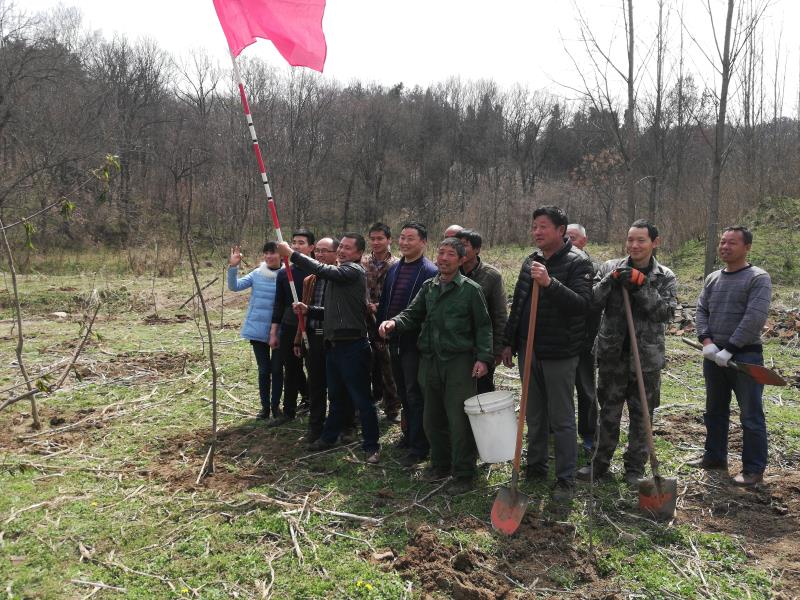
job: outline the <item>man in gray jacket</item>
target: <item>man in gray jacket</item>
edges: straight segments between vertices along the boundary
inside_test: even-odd
[[[747,255],[752,245],[752,234],[746,227],[737,226],[725,228],[717,250],[726,267],[710,274],[706,279],[697,304],[696,321],[697,334],[704,347],[703,371],[706,385],[706,410],[704,418],[707,431],[704,457],[690,464],[701,468],[727,470],[727,447],[730,411],[731,392],[735,393],[740,409],[743,442],[742,455],[742,472],[733,479],[737,485],[751,486],[762,482],[768,454],[766,426],[762,400],[763,386],[744,374],[727,367],[731,359],[743,363],[763,365],[761,332],[767,318],[771,297],[771,279],[767,272],[747,262]]]
[[[508,316],[507,311],[507,300],[500,271],[493,266],[481,260],[480,255],[482,244],[482,236],[476,231],[469,229],[463,229],[455,234],[455,238],[461,241],[465,249],[465,258],[460,270],[466,277],[476,282],[482,289],[492,323],[494,362],[488,365],[488,373],[477,380],[476,391],[480,394],[495,391],[494,378],[495,367],[501,360],[503,345],[503,337]]]
[[[359,412],[366,463],[375,464],[379,462],[379,430],[376,410],[371,401],[370,388],[370,374],[371,358],[366,325],[367,306],[366,273],[360,262],[366,246],[365,239],[360,233],[343,233],[337,251],[338,265],[326,265],[292,250],[287,243],[278,244],[278,252],[283,256],[290,256],[293,264],[327,282],[322,306],[309,306],[303,303],[295,303],[295,310],[312,318],[322,319],[324,344],[326,348],[326,375],[330,407],[321,436],[311,447],[320,451],[333,446],[341,434],[346,393],[351,400]]]

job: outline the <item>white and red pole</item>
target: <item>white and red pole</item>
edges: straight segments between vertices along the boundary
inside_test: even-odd
[[[267,198],[268,207],[278,241],[284,242],[276,208],[261,152],[243,82],[235,56],[231,52],[231,57],[235,76],[238,86],[241,101],[252,142],[254,152],[259,168],[263,185]],[[294,302],[299,302],[288,257],[284,257],[284,261],[291,294]],[[303,315],[298,315],[298,327],[301,333],[304,345],[308,350],[308,339],[305,328],[305,321]]]

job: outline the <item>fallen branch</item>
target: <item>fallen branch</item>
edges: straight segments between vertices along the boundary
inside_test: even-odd
[[[96,289],[94,289],[91,294],[89,301],[89,307],[94,306],[94,310],[88,323],[83,337],[72,355],[71,359],[55,386],[47,391],[50,393],[60,388],[63,384],[78,358],[90,334],[101,304]]]
[[[70,582],[77,585],[90,586],[95,588],[102,589],[124,593],[128,592],[126,588],[108,585],[101,582],[92,582],[75,579],[71,579]]]
[[[183,304],[179,306],[177,310],[181,310],[187,305],[200,293],[215,283],[219,278],[218,276],[211,281],[206,284],[201,288],[200,287],[200,292],[195,291],[190,298],[187,299]],[[199,288],[199,281],[197,284]]]

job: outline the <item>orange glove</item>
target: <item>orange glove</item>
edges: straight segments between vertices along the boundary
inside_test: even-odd
[[[631,291],[635,291],[641,288],[644,284],[646,280],[646,275],[637,269],[629,267],[623,267],[612,270],[611,276],[614,280],[626,286]]]

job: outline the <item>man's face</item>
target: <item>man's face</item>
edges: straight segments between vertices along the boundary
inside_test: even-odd
[[[281,260],[280,255],[276,252],[265,252],[263,256],[264,256],[264,260],[268,267],[272,269],[276,269],[280,268]]]
[[[740,262],[746,259],[747,254],[751,248],[751,245],[745,244],[743,231],[727,231],[723,233],[719,243],[718,249],[720,257],[725,263],[735,263]]]
[[[457,272],[464,260],[463,258],[459,257],[457,251],[452,247],[448,245],[443,245],[439,247],[436,260],[436,264],[439,270],[440,274],[446,277],[453,275]]]
[[[406,228],[401,231],[398,242],[398,246],[402,255],[407,258],[410,257],[415,257],[421,254],[424,250],[425,243],[420,236],[419,232],[413,228]]]
[[[340,242],[337,252],[337,255],[340,262],[358,262],[363,252],[357,249],[356,240],[353,238],[344,237]]]
[[[574,246],[582,250],[586,245],[588,241],[587,236],[581,234],[580,230],[576,228],[567,228],[567,235],[571,241]]]
[[[647,228],[635,228],[633,227],[629,229],[626,241],[626,250],[634,262],[642,264],[649,261],[654,249],[658,246],[661,240],[657,236],[656,240],[651,240]]]
[[[477,250],[473,247],[469,241],[465,239],[460,239],[466,251],[464,263],[470,263],[475,261],[479,253],[479,249]]]
[[[539,249],[546,250],[558,247],[562,241],[564,233],[564,226],[556,227],[552,220],[546,215],[541,215],[534,219],[531,231],[534,243]]]
[[[308,256],[314,249],[314,244],[309,244],[308,239],[304,236],[299,235],[292,238],[292,249],[301,253]]]
[[[383,231],[374,231],[369,234],[370,248],[373,253],[377,255],[382,255],[388,250],[391,240],[391,239],[387,237]]]
[[[315,256],[318,261],[324,264],[333,265],[336,263],[337,255],[337,251],[334,249],[333,240],[329,238],[323,238],[316,243],[315,248]]]

